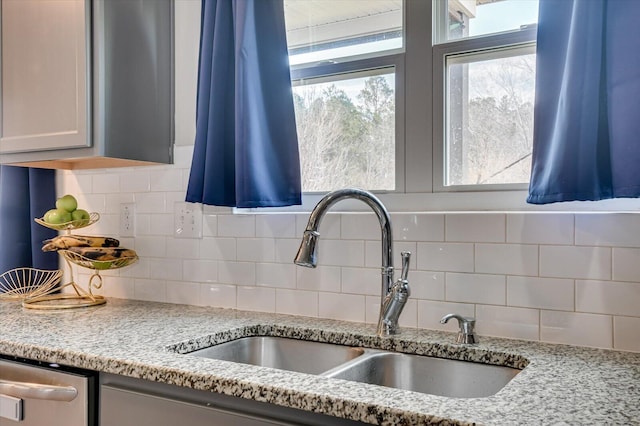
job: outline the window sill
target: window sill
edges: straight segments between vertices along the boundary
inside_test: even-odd
[[[519,190],[515,191],[465,192],[431,193],[375,193],[387,208],[389,212],[558,212],[574,213],[579,212],[635,212],[640,211],[640,199],[623,199],[603,200],[595,202],[568,202],[543,205],[532,205],[526,203],[527,191]],[[234,214],[309,213],[325,194],[321,193],[303,194],[303,205],[278,208],[246,209],[234,209]],[[370,211],[366,205],[356,200],[344,200],[332,207],[332,211],[343,212],[349,212]]]

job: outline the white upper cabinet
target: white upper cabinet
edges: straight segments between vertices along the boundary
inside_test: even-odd
[[[87,13],[84,0],[59,0],[53,1],[31,0],[1,0],[1,87],[0,154],[88,146],[90,142],[88,128],[88,78]]]

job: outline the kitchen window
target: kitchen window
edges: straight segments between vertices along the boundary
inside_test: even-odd
[[[285,12],[300,149],[304,191],[307,195],[349,186],[357,186],[380,193],[387,204],[398,198],[403,208],[416,208],[415,192],[422,195],[463,191],[471,195],[479,189],[490,197],[505,190],[524,190],[529,177],[535,61],[535,25],[537,21],[537,0],[299,0],[285,0]]]

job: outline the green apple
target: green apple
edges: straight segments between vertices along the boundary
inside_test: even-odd
[[[90,217],[89,213],[85,210],[81,209],[77,209],[72,212],[71,213],[72,219],[75,223],[76,221],[76,226],[79,225],[84,225],[88,223],[89,223]]]
[[[58,208],[54,209],[48,211],[45,215],[45,222],[52,224],[60,224],[72,221],[72,217],[71,213],[63,209]]]
[[[49,223],[49,217],[52,212],[56,210],[57,209],[53,209],[49,210],[44,214],[43,219],[44,222]]]
[[[56,208],[59,209],[63,209],[67,211],[68,212],[72,212],[77,209],[77,202],[76,198],[71,195],[67,194],[62,197],[57,199],[56,204]]]

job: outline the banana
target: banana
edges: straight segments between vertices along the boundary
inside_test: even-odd
[[[121,248],[109,248],[87,247],[71,247],[66,250],[77,254],[87,259],[95,261],[112,261],[120,259],[138,257],[135,251],[131,249]]]
[[[107,237],[81,236],[80,235],[61,235],[51,239],[45,240],[42,249],[44,251],[55,251],[63,249],[68,249],[72,247],[118,247],[120,243],[118,239]]]

